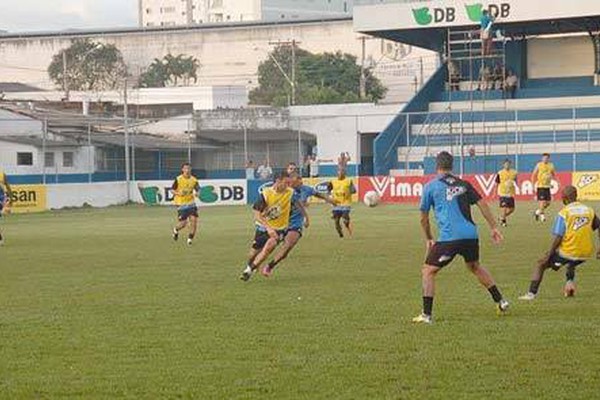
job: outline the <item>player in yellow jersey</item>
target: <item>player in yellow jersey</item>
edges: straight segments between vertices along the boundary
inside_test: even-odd
[[[547,152],[542,155],[542,160],[536,166],[533,172],[531,179],[535,184],[537,189],[537,194],[538,208],[535,212],[535,219],[542,222],[546,221],[545,211],[550,205],[552,199],[551,195],[552,179],[556,177],[555,167],[550,161],[550,156]]]
[[[336,204],[333,209],[333,218],[335,222],[335,227],[340,238],[344,238],[344,233],[341,224],[342,219],[346,229],[351,236],[353,232],[350,217],[352,201],[352,195],[357,192],[352,180],[346,176],[345,170],[339,168],[337,178],[329,182],[328,186],[332,199]]]
[[[259,198],[253,207],[254,211],[256,229],[254,241],[251,249],[246,267],[239,278],[244,281],[248,281],[252,275],[270,255],[284,238],[289,228],[290,218],[293,208],[298,208],[305,218],[307,217],[304,205],[299,201],[294,199],[294,190],[289,186],[288,173],[282,172],[276,176],[273,186],[264,188],[260,194]]]
[[[9,212],[12,194],[10,185],[6,176],[3,172],[0,171],[0,219],[2,215]],[[4,238],[1,231],[0,234],[0,245],[4,244]]]
[[[501,214],[500,221],[502,226],[507,227],[507,219],[515,210],[515,199],[517,180],[517,171],[512,168],[512,164],[510,160],[506,159],[504,162],[503,167],[498,173],[496,178],[496,182],[498,186],[497,190],[499,198],[499,206],[501,210]]]
[[[565,205],[556,218],[553,229],[554,238],[550,250],[538,263],[534,270],[528,293],[520,297],[521,300],[533,300],[536,296],[545,271],[550,268],[556,271],[563,266],[567,267],[564,291],[565,296],[570,297],[575,294],[575,268],[594,256],[594,231],[600,231],[600,220],[596,215],[593,209],[577,201],[577,189],[573,186],[568,186],[563,189],[562,200]],[[600,251],[595,255],[600,259]]]
[[[198,221],[198,209],[196,203],[196,198],[200,188],[197,178],[192,175],[192,169],[189,163],[182,164],[182,173],[173,181],[172,189],[174,196],[174,203],[177,207],[177,224],[173,230],[173,238],[176,242],[179,237],[179,232],[189,225],[189,232],[187,244],[191,245],[196,234]]]

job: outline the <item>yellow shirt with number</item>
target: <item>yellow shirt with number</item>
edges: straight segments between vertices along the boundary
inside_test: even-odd
[[[514,197],[516,193],[517,176],[518,174],[516,170],[512,169],[507,170],[503,169],[498,172],[498,189],[497,189],[499,197]]]
[[[563,238],[560,246],[558,250],[559,255],[568,259],[581,260],[592,258],[594,254],[594,231],[597,229],[600,222],[597,218],[593,209],[579,202],[575,202],[566,206],[561,210],[556,218],[553,230],[553,234]]]
[[[264,202],[264,209],[262,212],[270,228],[280,231],[288,228],[289,224],[292,207],[292,199],[294,191],[292,188],[287,188],[281,192],[277,192],[273,187],[267,187],[262,192],[262,198]]]
[[[199,185],[197,178],[191,176],[188,178],[180,174],[175,180],[173,184],[172,188],[176,193],[174,196],[174,204],[178,206],[189,205],[195,203],[195,191],[198,191]]]
[[[335,179],[331,181],[331,194],[334,201],[336,201],[337,205],[336,207],[340,207],[349,208],[352,203],[352,196],[354,187],[353,182],[350,178],[344,178],[343,180]]]
[[[556,172],[553,163],[549,163],[539,162],[537,165],[537,179],[536,186],[539,188],[551,188],[552,175]]]

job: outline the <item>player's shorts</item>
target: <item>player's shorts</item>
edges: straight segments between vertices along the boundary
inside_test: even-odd
[[[538,188],[537,191],[537,200],[540,201],[551,201],[552,197],[550,188]]]
[[[256,250],[261,250],[266,244],[270,238],[269,234],[267,231],[256,229],[255,235],[253,243],[252,248]],[[278,236],[278,242],[283,241],[288,230],[280,230],[276,231]]]
[[[334,209],[332,212],[333,217],[334,219],[341,218],[346,219],[350,219],[350,215],[351,211],[350,209]]]
[[[301,238],[303,235],[303,228],[302,226],[298,227],[291,226],[287,229],[286,234],[286,235],[290,232],[297,232],[300,236]]]
[[[569,267],[576,267],[584,263],[586,260],[575,260],[566,258],[555,252],[551,257],[549,261],[549,267],[556,271],[560,269],[560,268],[564,266]]]
[[[432,266],[443,268],[452,262],[457,255],[462,256],[465,262],[470,263],[479,261],[479,242],[476,238],[471,240],[461,240],[446,242],[438,242],[432,247],[427,255],[425,263]]]
[[[178,218],[179,221],[185,221],[189,219],[191,217],[198,217],[198,210],[197,206],[192,206],[188,207],[184,207],[180,208],[177,210]]]
[[[499,200],[499,204],[500,208],[508,208],[510,209],[515,208],[515,201],[514,197],[500,197]]]

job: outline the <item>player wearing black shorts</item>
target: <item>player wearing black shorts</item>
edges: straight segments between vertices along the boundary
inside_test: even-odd
[[[439,175],[425,186],[421,202],[421,224],[426,237],[428,250],[425,262],[422,268],[423,294],[423,309],[421,314],[412,320],[416,323],[431,323],[434,296],[435,278],[441,269],[451,263],[456,256],[462,256],[468,268],[488,290],[497,306],[498,311],[502,313],[507,311],[509,305],[498,289],[492,276],[485,268],[480,265],[479,238],[477,228],[471,216],[471,206],[477,205],[488,224],[491,230],[494,242],[499,243],[503,240],[502,234],[498,230],[493,216],[488,206],[471,184],[453,175],[452,176],[453,156],[445,151],[437,156],[437,169]],[[428,213],[434,208],[439,230],[438,240],[434,241]]]
[[[518,299],[528,301],[536,299],[545,271],[551,269],[558,271],[562,266],[566,267],[566,282],[564,288],[564,296],[573,297],[575,293],[575,269],[594,256],[594,231],[600,232],[600,220],[593,209],[577,201],[577,189],[573,186],[566,186],[563,191],[562,198],[565,205],[556,218],[552,231],[553,239],[550,250],[539,260],[537,265],[534,269],[528,292]],[[600,251],[596,256],[600,258]]]
[[[552,200],[551,190],[552,184],[552,179],[556,178],[555,166],[550,161],[550,156],[548,153],[544,153],[540,162],[536,166],[533,172],[531,179],[536,185],[537,191],[536,195],[538,203],[538,207],[535,212],[534,216],[537,221],[543,222],[546,220],[545,211],[550,205]]]
[[[499,205],[501,214],[500,221],[502,226],[507,227],[507,218],[515,212],[515,199],[517,180],[517,171],[511,168],[511,161],[507,159],[504,163],[502,168],[498,173],[496,178],[498,197],[499,195]]]

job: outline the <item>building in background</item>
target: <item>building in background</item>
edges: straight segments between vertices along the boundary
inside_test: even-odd
[[[227,22],[292,20],[297,19],[326,18],[352,15],[353,0],[139,0],[139,24],[143,27],[174,26]]]

